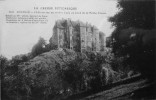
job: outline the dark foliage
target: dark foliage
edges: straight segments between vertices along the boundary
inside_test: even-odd
[[[125,29],[131,27],[146,29],[151,29],[155,28],[155,0],[148,0],[150,1],[144,0],[140,0],[136,1],[132,0],[120,0],[118,1],[118,5],[117,7],[121,10],[118,13],[109,19],[113,24],[115,26],[120,29]]]
[[[101,87],[105,85],[105,80],[104,76],[101,76],[102,68],[102,64],[110,62],[113,55],[109,54],[111,52],[106,53],[103,55],[99,53],[89,52],[85,54],[84,54],[76,52],[74,53],[78,56],[75,58],[76,59],[69,62],[65,62],[65,65],[61,65],[57,62],[53,62],[52,57],[51,59],[43,57],[44,54],[41,54],[39,58],[35,57],[35,59],[39,62],[35,64],[37,65],[32,64],[32,65],[28,67],[29,63],[31,63],[31,61],[29,62],[30,59],[28,55],[21,55],[13,57],[13,59],[9,61],[4,57],[1,57],[1,64],[3,71],[2,69],[1,75],[3,76],[2,81],[2,98],[5,100],[36,100],[44,100],[62,98],[78,93],[92,89],[93,90],[97,90]],[[112,82],[115,80],[111,77],[107,77]],[[50,65],[46,62],[44,62],[44,59],[48,59],[46,60],[52,65]],[[64,59],[61,57],[61,53],[57,56],[62,58],[60,59]],[[24,64],[25,67],[20,66],[18,65]],[[86,54],[87,58],[84,56]],[[38,60],[41,59],[42,57],[42,60]],[[67,54],[69,53],[68,51]],[[59,58],[54,58],[57,59]],[[110,73],[112,72],[107,72]]]
[[[153,80],[155,74],[154,74],[156,70],[155,68],[155,43],[153,42],[154,44],[149,44],[152,46],[148,46],[144,47],[142,43],[143,37],[144,39],[143,35],[137,35],[138,38],[135,38],[133,41],[129,42],[128,38],[123,45],[123,43],[121,43],[121,39],[120,37],[121,35],[129,34],[128,32],[124,32],[124,34],[121,33],[123,29],[133,30],[135,32],[140,34],[141,33],[150,34],[147,32],[148,33],[144,33],[147,31],[139,31],[141,32],[137,31],[141,29],[148,30],[150,30],[155,28],[155,0],[148,0],[150,1],[140,0],[136,1],[132,0],[119,0],[118,3],[118,7],[120,10],[117,14],[110,18],[109,21],[113,23],[111,24],[116,27],[116,28],[112,34],[111,38],[112,38],[111,44],[112,42],[113,51],[117,57],[121,57],[125,56],[126,58],[123,63],[127,64],[125,66],[138,67],[135,69],[139,69],[142,73],[144,75],[147,77],[147,75],[150,79],[152,78]],[[131,47],[128,43],[134,43],[133,47],[132,45]]]
[[[19,74],[19,69],[18,65],[23,62],[28,61],[28,56],[26,55],[19,55],[14,57],[13,56],[12,60],[8,60],[4,57],[2,55],[0,59],[1,63],[1,77],[2,75],[1,81],[2,89],[1,87],[2,94],[1,94],[2,99],[7,100],[15,100],[19,99],[20,100],[22,95],[23,97],[26,93],[23,90],[23,85],[24,85],[22,81],[21,80],[22,77],[20,73]]]
[[[32,57],[34,57],[44,52],[45,52],[46,41],[41,37],[40,37],[38,41],[33,47],[31,53]]]

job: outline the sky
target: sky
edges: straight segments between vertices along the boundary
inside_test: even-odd
[[[110,35],[114,28],[112,27],[110,22],[107,21],[109,17],[114,15],[118,10],[116,7],[117,2],[115,1],[117,0],[43,0],[0,0],[0,54],[8,58],[9,59],[16,55],[23,54],[30,52],[34,44],[38,41],[39,37],[42,37],[48,42],[53,33],[53,30],[52,30],[56,20],[61,19],[65,19],[69,18],[74,21],[79,20],[85,23],[87,22],[91,24],[96,26],[100,31],[104,32],[106,36]],[[94,12],[96,13],[101,12],[104,14],[46,14],[48,20],[46,24],[26,24],[6,23],[6,15],[11,14],[9,11],[14,11],[13,15],[17,15],[16,11],[31,11],[31,12],[35,11],[33,7],[39,7],[37,8],[44,7],[54,7],[52,8],[59,7],[75,7],[78,9],[73,12]],[[56,11],[65,12],[68,10],[43,10],[46,11]],[[36,14],[30,13],[34,16]]]

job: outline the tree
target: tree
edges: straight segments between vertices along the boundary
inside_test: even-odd
[[[41,36],[38,41],[33,47],[31,53],[32,56],[34,57],[44,52],[45,50],[46,42]]]
[[[136,1],[131,0],[118,0],[118,4],[117,7],[121,10],[118,13],[113,16],[109,18],[109,21],[113,23],[111,24],[116,27],[116,28],[112,34],[112,38],[113,50],[115,52],[119,52],[116,50],[122,49],[122,48],[119,42],[119,36],[121,32],[121,30],[126,29],[131,27],[135,28],[146,29],[154,29],[155,27],[155,1],[153,0],[145,1],[140,0]]]
[[[4,72],[6,68],[7,60],[7,58],[1,55],[0,56],[0,65],[1,69],[0,70],[1,80],[3,80],[4,76]]]
[[[4,79],[5,69],[6,71],[8,61],[7,58],[1,55],[0,56],[0,68],[1,66],[0,71],[1,79],[1,83],[3,83]]]
[[[117,6],[120,10],[119,12],[112,17],[109,18],[109,21],[113,23],[111,24],[116,27],[116,28],[112,34],[111,39],[112,37],[112,43],[113,51],[116,55],[120,56],[124,56],[128,55],[126,60],[124,61],[128,64],[139,66],[139,70],[140,68],[143,73],[145,72],[147,73],[153,73],[150,75],[151,77],[155,70],[154,69],[155,65],[154,60],[155,49],[153,47],[152,53],[150,48],[146,48],[148,49],[145,51],[141,48],[140,49],[141,45],[137,42],[143,42],[139,40],[141,40],[143,35],[140,38],[136,43],[139,45],[134,47],[134,46],[129,49],[130,48],[125,42],[125,45],[122,45],[121,42],[121,35],[125,37],[128,36],[132,36],[130,35],[132,34],[128,35],[130,31],[133,31],[137,33],[138,30],[138,32],[140,31],[141,33],[140,29],[142,30],[150,30],[155,28],[155,1],[153,0],[145,1],[140,0],[136,1],[131,0],[118,0],[118,4]],[[132,44],[135,40],[135,39],[131,41]],[[147,69],[149,69],[149,71],[144,71]],[[124,31],[123,31],[124,29],[128,29]],[[139,36],[138,34],[135,35]],[[127,41],[128,40],[124,41],[127,42]],[[123,49],[124,51],[124,52],[122,51]],[[144,32],[146,31],[142,31]],[[147,32],[146,34],[148,34]],[[152,72],[149,72],[150,71]]]
[[[121,10],[115,15],[109,19],[113,24],[115,26],[118,28],[123,29],[131,27],[147,29],[153,29],[155,26],[155,1],[153,0],[145,1],[140,0],[136,1],[132,0],[119,0],[118,3],[117,7]]]
[[[117,6],[119,10],[120,8],[120,11],[116,14],[108,19],[110,20],[109,21],[113,23],[111,24],[117,28],[115,30],[112,34],[112,38],[113,38],[115,42],[113,42],[113,51],[117,50],[115,49],[121,49],[119,48],[120,46],[118,42],[118,37],[120,33],[121,30],[124,29],[132,27],[136,28],[147,29],[151,29],[155,28],[155,1],[153,0],[145,1],[140,0],[136,1],[132,0],[118,0],[118,4]]]

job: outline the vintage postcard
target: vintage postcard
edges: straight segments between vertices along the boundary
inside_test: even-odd
[[[155,80],[156,66],[155,60],[156,52],[155,50],[156,46],[155,8],[156,0],[151,0],[147,1],[143,0],[43,0],[0,0],[0,43],[1,91],[1,100],[128,100],[147,100],[156,99],[156,84]]]

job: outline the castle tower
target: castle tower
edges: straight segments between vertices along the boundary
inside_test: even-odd
[[[86,25],[84,23],[80,22],[79,21],[80,29],[80,38],[81,48],[81,52],[85,51],[86,49]]]
[[[53,40],[57,46],[58,50],[61,50],[64,46],[64,42],[65,36],[64,31],[65,33],[64,28],[61,24],[62,20],[59,20],[55,22],[55,25],[53,29],[54,33],[53,34],[53,38],[54,36]]]
[[[87,34],[86,38],[87,36],[87,42],[86,40],[87,44],[86,46],[88,51],[92,51],[92,29],[90,24],[87,24],[86,29],[87,27],[86,31],[87,29],[86,34]]]
[[[68,18],[67,23],[68,23],[68,27],[69,39],[69,49],[73,50],[73,26],[72,22],[70,18]]]
[[[99,32],[99,39],[100,51],[104,51],[105,45],[105,36],[103,32]]]
[[[60,48],[59,39],[59,33],[58,22],[56,21],[54,26],[53,29],[53,34],[51,40],[50,38],[50,42],[51,46],[58,46],[55,48],[59,49]]]
[[[99,32],[97,28],[97,27],[94,26],[93,29],[93,38],[94,38],[93,42],[94,46],[93,51],[99,51],[100,50],[99,41]]]

